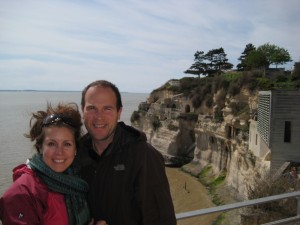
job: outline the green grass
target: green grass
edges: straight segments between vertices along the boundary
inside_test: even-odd
[[[237,72],[233,73],[227,72],[229,73],[225,73],[223,76],[227,79],[226,80],[230,82],[235,80],[242,76],[242,73],[241,72]]]
[[[225,218],[225,216],[223,213],[217,217],[217,219],[212,222],[212,225],[221,225]]]
[[[216,178],[212,176],[212,168],[209,164],[209,166],[204,167],[200,173],[199,177],[199,181],[208,188],[209,193],[212,199],[212,202],[216,205],[221,205],[222,203],[222,201],[216,192],[216,188],[219,187],[217,186],[223,183],[226,177],[226,172],[223,172],[217,177]]]
[[[222,172],[210,185],[214,187],[218,186],[219,185],[224,182],[224,181],[226,177],[226,172]]]

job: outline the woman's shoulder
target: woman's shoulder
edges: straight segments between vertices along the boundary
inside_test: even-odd
[[[46,208],[48,192],[46,186],[37,179],[34,172],[29,168],[25,165],[20,165],[14,169],[14,173],[15,178],[16,178],[12,184],[6,191],[0,199],[0,217],[2,220],[3,224],[38,224],[42,217],[43,212]],[[15,221],[20,221],[20,223],[16,223]],[[15,223],[12,223],[13,220]]]
[[[23,164],[18,166],[13,169],[13,181],[14,181],[7,191],[4,193],[3,198],[15,198],[17,195],[19,199],[21,195],[25,196],[24,195],[32,197],[41,199],[43,202],[46,198],[47,200],[47,195],[48,191],[46,185],[36,176],[35,172],[30,169],[26,164]]]

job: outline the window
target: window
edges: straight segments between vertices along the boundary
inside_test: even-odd
[[[190,107],[191,106],[187,105],[185,107],[185,113],[189,113],[190,111]]]
[[[255,145],[257,145],[258,135],[256,133],[255,140]]]
[[[232,127],[230,126],[228,126],[226,127],[227,131],[227,137],[228,139],[232,138]]]
[[[284,132],[284,142],[289,142],[287,143],[291,142],[291,122],[289,121],[285,121]]]

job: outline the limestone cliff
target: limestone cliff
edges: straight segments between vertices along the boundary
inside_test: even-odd
[[[255,93],[251,93],[245,89],[240,91],[240,93],[233,96],[219,91],[215,92],[212,97],[213,104],[209,107],[204,100],[198,108],[194,107],[192,100],[184,95],[180,94],[161,88],[151,94],[147,102],[141,103],[138,112],[134,112],[132,116],[132,125],[146,133],[149,142],[156,148],[164,154],[166,161],[170,160],[176,164],[185,163],[185,169],[196,175],[205,167],[210,166],[214,175],[217,177],[220,173],[226,173],[226,184],[236,198],[241,199],[247,198],[247,185],[251,185],[255,177],[260,176],[269,170],[269,161],[255,155],[248,147],[249,131],[249,122],[251,119],[251,113],[255,112],[257,106]],[[220,105],[220,96],[223,96],[224,100]]]

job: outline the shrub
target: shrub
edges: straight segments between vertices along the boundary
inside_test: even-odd
[[[217,107],[214,113],[214,122],[223,122],[224,120],[222,109],[223,108]]]
[[[167,126],[169,130],[174,131],[178,131],[179,127],[174,125],[170,123],[171,124],[167,124],[169,125]]]
[[[229,73],[231,72],[227,73],[223,76],[227,79],[225,80],[228,80],[230,82],[234,82],[236,80],[241,76],[242,76],[242,73],[238,72],[234,73]]]
[[[188,121],[197,121],[198,119],[198,114],[192,113],[181,113],[178,117],[178,119],[182,119]]]
[[[263,77],[263,73],[264,74],[262,70],[254,70],[252,73],[253,76],[257,78]]]
[[[253,77],[251,77],[246,85],[246,86],[252,93],[255,89],[256,91],[257,85],[257,80]]]
[[[284,75],[280,75],[276,77],[276,82],[284,82],[288,81],[288,77]]]
[[[210,94],[206,96],[206,106],[209,108],[213,106],[213,96]]]
[[[300,80],[296,81],[294,85],[296,89],[300,90]]]
[[[133,124],[134,121],[138,121],[140,117],[140,115],[138,111],[134,111],[131,116],[130,120]]]
[[[249,111],[249,107],[248,103],[244,102],[231,102],[229,105],[229,106],[232,110],[232,114],[235,116],[239,115],[245,112],[248,113]]]
[[[240,93],[240,88],[238,84],[232,83],[234,84],[231,84],[229,88],[228,93],[229,94],[232,96],[234,96]]]
[[[212,91],[212,85],[210,84],[206,84],[202,90],[202,95],[204,96],[210,94]]]
[[[264,78],[257,78],[258,84],[259,89],[262,90],[268,90],[272,88],[273,88],[274,84],[272,83],[270,79],[266,78],[262,77]]]
[[[192,101],[193,107],[197,109],[198,108],[201,106],[202,102],[202,97],[199,95],[197,95],[193,97]]]
[[[292,74],[291,79],[291,81],[295,81],[300,80],[300,74],[294,74],[296,73]]]
[[[299,189],[299,183],[293,184],[288,183],[287,179],[283,176],[276,179],[274,179],[271,175],[267,175],[263,177],[256,177],[252,183],[253,185],[247,187],[248,195],[248,199],[255,199],[275,195],[286,193],[295,190]],[[273,219],[273,218],[278,219],[277,216],[285,217],[290,216],[296,215],[297,203],[296,199],[285,199],[283,200],[275,201],[261,204],[252,206],[247,208],[246,211],[260,215],[263,215],[264,218]]]
[[[237,79],[239,86],[242,86],[240,87],[245,86],[249,83],[249,82],[252,77],[252,76],[248,74],[244,74],[243,76],[240,76],[238,80]]]
[[[158,130],[161,125],[161,123],[158,117],[159,116],[155,116],[151,117],[151,123],[154,130],[154,131]]]

